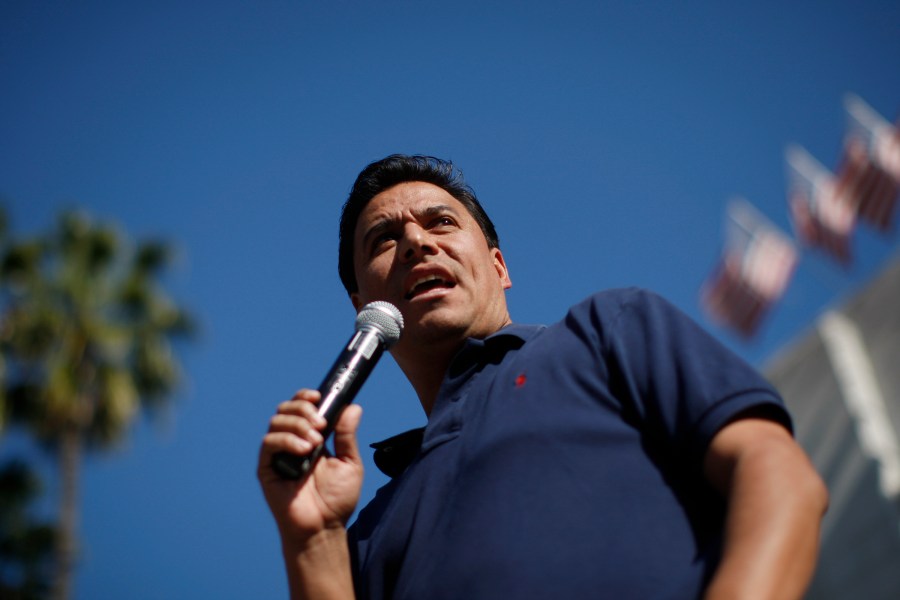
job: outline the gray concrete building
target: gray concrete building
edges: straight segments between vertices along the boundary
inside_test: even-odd
[[[829,488],[831,503],[823,525],[822,548],[815,577],[807,596],[808,600],[900,600],[900,417],[900,259],[895,259],[880,275],[842,306],[822,314],[812,329],[786,346],[762,370],[783,395],[794,417],[797,438],[810,455]]]

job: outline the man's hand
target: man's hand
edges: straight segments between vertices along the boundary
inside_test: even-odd
[[[288,580],[292,598],[353,599],[353,586],[345,527],[358,502],[362,484],[363,468],[356,439],[356,432],[362,412],[358,405],[350,405],[343,412],[334,429],[334,456],[322,454],[306,481],[282,479],[271,466],[273,456],[280,452],[289,452],[304,456],[324,441],[320,432],[325,426],[325,420],[317,415],[315,404],[321,397],[318,391],[304,389],[297,392],[291,400],[280,404],[261,445],[257,474],[265,497],[279,529]]]
[[[284,543],[301,544],[324,530],[344,527],[356,506],[360,494],[363,470],[355,435],[361,413],[359,405],[351,405],[345,409],[335,428],[334,437],[335,456],[323,454],[305,482],[283,479],[271,467],[273,456],[282,451],[306,456],[324,440],[320,432],[326,421],[317,414],[315,404],[320,398],[319,391],[303,389],[297,392],[292,399],[279,405],[262,443],[257,474],[268,504],[274,516]]]

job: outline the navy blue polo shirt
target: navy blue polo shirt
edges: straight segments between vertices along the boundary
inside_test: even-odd
[[[702,477],[701,463],[706,447],[718,430],[741,413],[754,408],[790,428],[790,421],[776,392],[760,375],[664,300],[646,291],[631,289],[598,293],[572,308],[563,320],[551,326],[510,325],[484,340],[469,339],[450,367],[424,431],[378,445],[381,462],[394,477],[361,512],[349,535],[358,598],[368,599],[626,598],[697,598],[718,561],[724,506]],[[410,457],[409,465],[390,460],[391,452]]]

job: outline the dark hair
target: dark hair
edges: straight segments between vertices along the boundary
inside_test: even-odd
[[[464,181],[462,172],[449,161],[429,156],[395,154],[370,164],[360,172],[342,209],[339,233],[339,275],[348,294],[357,292],[357,284],[354,268],[354,237],[357,221],[364,208],[373,197],[400,183],[411,182],[426,182],[442,188],[462,204],[479,225],[490,248],[499,248],[499,240],[494,226],[470,187]]]

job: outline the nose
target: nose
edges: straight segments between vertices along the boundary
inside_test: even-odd
[[[427,255],[437,253],[437,247],[432,236],[427,230],[416,223],[409,223],[404,228],[403,235],[399,242],[400,246],[398,254],[404,261],[407,261],[420,259]]]

